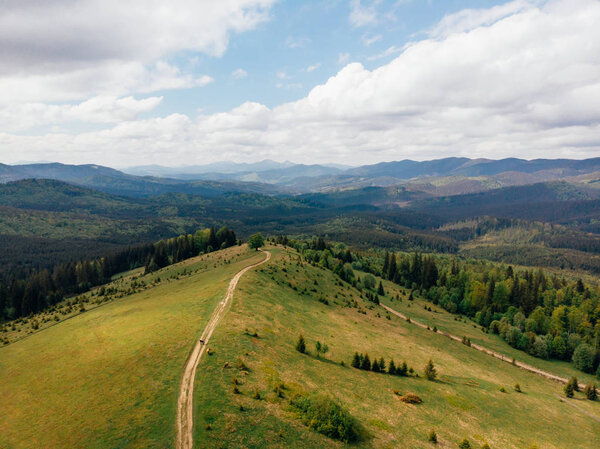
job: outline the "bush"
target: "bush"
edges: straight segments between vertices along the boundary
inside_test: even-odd
[[[573,354],[572,360],[576,368],[577,368],[584,372],[589,373],[593,373],[594,361],[594,352],[592,347],[589,344],[581,343],[575,350]]]
[[[563,390],[567,398],[573,398],[574,394],[574,387],[571,379],[569,381],[565,386]]]
[[[300,413],[304,424],[316,431],[333,439],[339,440],[348,443],[358,441],[360,437],[360,430],[357,421],[342,407],[327,396],[320,394],[313,394],[309,396],[297,396],[291,400],[291,405],[297,409]]]
[[[471,449],[472,447],[469,440],[466,438],[459,443],[458,447],[461,449]]]
[[[402,402],[410,404],[420,404],[423,402],[421,398],[417,395],[413,393],[408,393],[403,395],[399,398]]]
[[[301,353],[306,353],[306,345],[305,340],[302,334],[300,334],[297,341],[296,346],[296,350]]]
[[[522,392],[521,388],[519,383],[517,383],[516,385],[515,383],[514,389],[515,391],[520,393],[521,392]]]
[[[587,399],[590,400],[595,401],[598,397],[596,385],[594,384],[588,383],[585,388],[584,391],[585,394]]]
[[[435,431],[433,430],[431,430],[428,437],[428,441],[431,442],[435,444],[437,444],[437,435]]]

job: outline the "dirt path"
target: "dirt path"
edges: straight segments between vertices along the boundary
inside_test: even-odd
[[[539,375],[551,380],[566,384],[568,379],[558,376],[525,363],[513,359],[502,354],[489,349],[477,344],[472,343],[470,347],[484,353],[525,370]],[[409,317],[383,304],[380,304],[384,309],[393,314],[406,320]],[[437,333],[451,339],[462,343],[462,338],[456,336],[443,331],[438,330]],[[410,318],[411,323],[419,327],[433,331],[426,325]],[[580,389],[584,386],[580,384]]]
[[[193,449],[193,394],[195,375],[198,364],[201,358],[206,351],[207,345],[212,334],[221,317],[223,316],[228,304],[231,300],[238,282],[243,275],[249,270],[266,262],[270,259],[271,255],[270,251],[264,251],[266,258],[259,262],[246,267],[237,273],[230,282],[227,291],[225,298],[221,301],[214,311],[200,338],[196,343],[187,361],[182,379],[179,395],[177,417],[177,436],[176,449]]]

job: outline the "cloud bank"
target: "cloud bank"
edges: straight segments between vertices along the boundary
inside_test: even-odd
[[[314,87],[305,98],[270,109],[258,103],[249,102],[227,112],[191,117],[179,114],[136,121],[135,116],[160,101],[152,96],[146,104],[132,98],[119,107],[87,113],[97,121],[126,117],[112,127],[98,131],[75,134],[53,133],[37,136],[0,133],[1,153],[14,155],[15,159],[54,159],[75,162],[96,162],[123,166],[154,162],[175,165],[227,159],[256,160],[267,157],[313,163],[317,161],[363,163],[406,158],[425,159],[455,155],[498,158],[507,156],[534,157],[591,157],[600,155],[600,18],[600,2],[593,0],[559,0],[540,3],[517,0],[495,9],[469,10],[445,18],[423,38],[405,45],[394,60],[371,71],[358,62],[349,63],[325,83]],[[205,44],[207,51],[223,51],[215,42]]]

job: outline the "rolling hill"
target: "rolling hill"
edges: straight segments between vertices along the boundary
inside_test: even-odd
[[[561,385],[492,357],[386,312],[328,270],[310,265],[289,248],[269,247],[272,257],[268,263],[245,274],[238,285],[229,309],[220,321],[209,344],[210,353],[199,361],[194,392],[194,447],[294,447],[305,448],[344,447],[340,443],[303,425],[302,414],[293,404],[315,394],[331,399],[355,420],[359,439],[350,447],[371,448],[429,448],[428,434],[435,429],[439,447],[453,448],[466,437],[476,448],[487,442],[491,448],[589,448],[598,431],[600,412],[597,402],[560,398]],[[47,447],[123,448],[128,447],[162,448],[175,446],[177,393],[185,359],[222,297],[233,274],[265,256],[238,246],[176,264],[147,276],[131,272],[107,288],[78,297],[45,314],[19,323],[8,335],[22,339],[0,348],[0,389],[6,413],[0,414],[0,446],[13,449]],[[476,342],[563,376],[578,374],[569,364],[535,359],[509,347],[495,335],[483,333],[476,327],[418,299],[409,302],[403,289],[384,281],[384,304],[448,333],[467,336]],[[355,369],[350,366],[354,352],[367,353],[373,358],[408,362],[418,375],[403,377]],[[422,377],[422,368],[430,358],[435,364],[439,377],[434,383]],[[404,404],[398,397],[407,393],[417,394],[424,402],[419,405]],[[307,354],[294,349],[300,333],[306,338]],[[328,345],[328,351],[316,353],[315,342]],[[69,318],[54,323],[53,315]],[[512,388],[519,383],[521,394]]]

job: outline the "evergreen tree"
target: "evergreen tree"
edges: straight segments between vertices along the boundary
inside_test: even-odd
[[[406,376],[408,373],[408,367],[406,361],[403,361],[402,365],[398,368],[397,373],[398,375],[402,376]]]
[[[595,401],[598,397],[596,385],[589,382],[586,386],[584,390],[585,395],[588,400]]]
[[[374,359],[373,363],[372,364],[371,370],[374,372],[380,372],[380,370],[379,365],[377,359]]]
[[[472,447],[469,440],[466,438],[459,443],[459,449],[471,449]]]
[[[426,365],[424,369],[424,374],[426,378],[426,379],[431,381],[435,380],[437,376],[437,372],[433,363],[432,359],[430,359]]]
[[[565,385],[564,390],[565,396],[568,398],[573,398],[574,394],[574,388],[573,384],[572,379]]]
[[[381,372],[385,372],[386,366],[385,361],[383,357],[380,357],[379,362],[379,371]]]
[[[380,280],[377,292],[378,295],[383,296],[385,295],[385,292],[381,281]]]
[[[306,345],[305,340],[302,334],[300,334],[297,341],[296,346],[296,350],[299,352],[304,354],[306,351]]]
[[[438,440],[437,439],[437,435],[435,431],[433,430],[431,430],[428,437],[428,441],[434,444],[437,444]]]
[[[366,370],[371,370],[371,363],[368,354],[365,354],[362,361],[361,362],[361,369]]]
[[[396,370],[397,369],[395,364],[393,360],[393,359],[389,361],[388,368],[388,374],[396,375]]]
[[[361,367],[361,363],[359,355],[356,351],[352,360],[351,365],[353,368],[357,368],[357,369]]]

